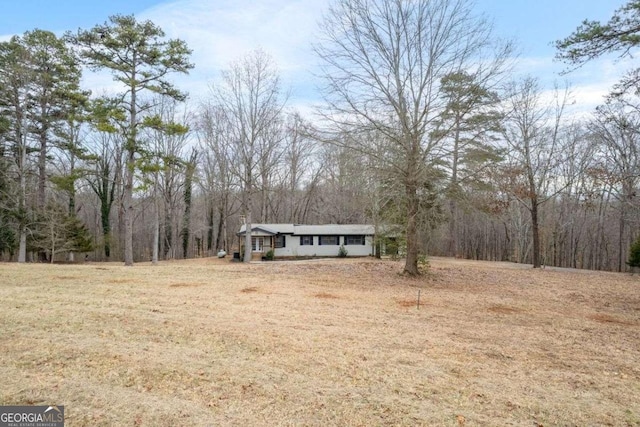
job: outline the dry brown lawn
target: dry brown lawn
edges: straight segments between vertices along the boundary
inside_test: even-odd
[[[622,274],[532,269],[512,264],[431,259],[432,272],[420,280],[400,277],[401,264],[392,261],[338,260],[236,264],[225,260],[207,259],[125,267],[115,264],[55,265],[0,264],[0,404],[64,404],[68,426],[329,426],[416,425],[435,426],[551,426],[640,425],[640,277]],[[416,309],[417,290],[421,290],[421,307]]]

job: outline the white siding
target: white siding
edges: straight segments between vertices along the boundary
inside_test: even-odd
[[[372,245],[374,230],[372,225],[361,224],[341,225],[330,224],[324,225],[267,224],[252,224],[253,237],[263,236],[265,242],[263,254],[270,250],[271,242],[270,236],[280,234],[285,236],[285,248],[275,248],[274,257],[337,257],[342,244],[347,251],[347,256],[368,256],[374,254]],[[339,236],[339,244],[329,245],[319,245],[319,236]],[[365,244],[357,244],[347,245],[345,239],[346,235],[357,236],[365,236]],[[313,245],[300,245],[300,236],[313,236]],[[245,226],[242,225],[239,235],[244,233]]]
[[[326,257],[337,257],[339,252],[340,246],[344,245],[346,249],[349,256],[367,256],[372,255],[372,246],[373,236],[365,236],[365,245],[345,245],[344,236],[340,236],[340,245],[323,245],[319,245],[319,236],[313,236],[314,245],[300,245],[300,236],[287,235],[285,243],[286,247],[275,249],[275,257],[305,257],[309,256]]]
[[[345,249],[347,250],[348,256],[368,256],[373,254],[373,236],[365,236],[365,245],[344,245]],[[341,243],[344,243],[343,238],[341,238]]]

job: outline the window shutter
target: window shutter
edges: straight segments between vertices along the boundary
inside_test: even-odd
[[[317,244],[322,245],[322,236],[318,236],[318,241],[319,243]]]
[[[300,246],[302,246],[304,244],[303,241],[304,236],[300,236]]]
[[[336,245],[340,245],[340,236],[335,236],[336,238]]]
[[[284,235],[280,236],[282,237],[282,247],[285,248],[286,246],[286,236]]]
[[[366,236],[362,236],[362,245],[365,245],[366,243]]]

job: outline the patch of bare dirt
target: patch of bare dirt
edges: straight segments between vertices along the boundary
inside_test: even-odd
[[[339,299],[339,297],[333,294],[325,292],[321,292],[314,294],[314,297],[322,299]]]
[[[493,305],[488,308],[488,311],[493,313],[504,314],[513,314],[522,312],[522,310],[518,308],[499,304],[497,305]]]
[[[184,283],[174,283],[169,285],[169,287],[174,287],[172,288],[179,287],[199,287],[203,285],[200,283],[186,283],[182,282]]]
[[[118,284],[125,284],[140,283],[143,281],[141,280],[135,280],[127,278],[120,278],[118,279],[112,279],[108,280],[109,283]]]
[[[635,323],[623,320],[608,314],[600,313],[589,315],[588,318],[595,321],[603,323],[609,323],[630,326],[637,326],[637,324]]]
[[[398,300],[397,302],[399,306],[404,307],[417,307],[417,300],[415,299],[405,299],[401,300]]]

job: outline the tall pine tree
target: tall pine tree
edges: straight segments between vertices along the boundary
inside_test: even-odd
[[[186,95],[178,90],[167,78],[170,73],[187,73],[193,66],[189,61],[190,50],[182,40],[176,39],[164,40],[165,33],[151,21],[138,22],[134,16],[113,15],[108,21],[89,30],[79,30],[76,34],[67,36],[78,47],[81,58],[91,70],[108,70],[116,81],[124,86],[123,92],[119,98],[122,109],[126,112],[127,120],[121,124],[125,142],[125,168],[123,204],[124,205],[125,235],[124,261],[127,266],[133,265],[133,194],[136,159],[141,149],[138,133],[143,124],[143,115],[151,106],[142,99],[142,94],[157,94],[179,100],[185,99]]]

